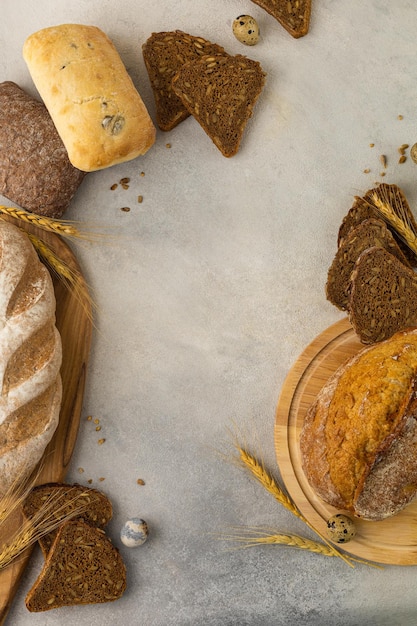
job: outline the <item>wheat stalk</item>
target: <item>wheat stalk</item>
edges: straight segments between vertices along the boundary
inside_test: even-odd
[[[78,272],[76,272],[67,264],[43,241],[31,233],[27,233],[28,237],[40,256],[57,275],[69,287],[84,309],[89,318],[91,320],[93,304],[92,299],[83,279]]]
[[[305,523],[311,530],[315,532],[326,545],[335,555],[339,557],[352,567],[352,564],[349,559],[329,542],[302,514],[293,502],[273,477],[257,459],[242,447],[237,446],[237,450],[239,454],[239,459],[245,468],[249,469],[254,478],[282,505],[294,515]]]
[[[20,208],[4,206],[5,205],[0,205],[0,212],[15,219],[38,227],[42,229],[59,235],[73,237],[82,237],[81,233],[73,225],[66,221],[61,221],[51,218],[33,213]]]

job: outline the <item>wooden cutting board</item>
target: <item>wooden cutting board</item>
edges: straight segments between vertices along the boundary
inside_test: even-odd
[[[274,435],[276,455],[282,478],[289,493],[299,509],[308,520],[322,535],[326,535],[326,522],[331,516],[339,511],[321,501],[311,488],[302,470],[299,443],[300,435],[306,413],[322,387],[327,380],[340,365],[363,348],[347,319],[343,319],[330,327],[318,336],[303,352],[292,367],[282,387],[277,406]],[[354,540],[339,547],[354,556],[385,564],[408,565],[417,565],[417,500],[395,516],[384,521],[374,522],[355,520],[357,532]]]
[[[91,311],[87,303],[87,308],[62,281],[53,275],[54,286],[57,304],[56,323],[62,337],[63,359],[61,371],[63,386],[63,397],[58,428],[44,455],[43,464],[38,483],[64,480],[75,444],[79,427],[85,385],[87,364],[90,350],[92,332]],[[9,609],[32,551],[30,547],[22,556],[0,573],[0,626],[5,623]],[[31,226],[24,227],[40,238],[75,272],[79,274],[80,280],[84,281],[77,261],[72,251],[60,237]],[[8,529],[3,526],[0,531],[0,545],[7,541]],[[9,523],[15,529],[21,522],[20,514]]]

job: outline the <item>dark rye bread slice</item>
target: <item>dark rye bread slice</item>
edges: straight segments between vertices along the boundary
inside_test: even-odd
[[[154,96],[156,108],[156,120],[160,129],[164,131],[171,130],[190,115],[180,99],[173,91],[171,86],[172,78],[184,63],[207,54],[226,54],[223,48],[200,37],[191,35],[180,30],[153,33],[142,46],[142,52],[145,64],[149,77]]]
[[[367,248],[359,257],[351,276],[349,311],[349,319],[356,333],[364,344],[369,344],[379,342],[390,337],[398,331],[417,326],[417,274],[382,247]]]
[[[352,207],[344,218],[340,226],[338,234],[338,246],[346,238],[350,230],[366,219],[372,218],[383,219],[377,208],[372,206],[374,201],[373,196],[376,194],[378,198],[384,202],[389,202],[391,207],[398,216],[402,216],[409,223],[412,230],[417,234],[417,224],[404,194],[400,188],[394,184],[381,183],[375,187],[368,190],[363,197],[356,197]],[[388,223],[387,228],[391,231],[399,246],[413,267],[417,266],[417,255],[407,246],[394,228]]]
[[[287,31],[291,35],[295,38],[299,38],[307,34],[309,29],[311,12],[311,0],[251,0],[262,8],[275,18]]]
[[[375,246],[381,246],[394,255],[407,266],[411,267],[385,223],[379,219],[368,219],[363,221],[356,227],[351,229],[339,247],[328,271],[326,287],[326,298],[340,310],[347,310],[349,306],[349,293],[351,273],[358,258],[365,249]]]
[[[259,63],[241,55],[232,56],[228,55],[208,55],[197,60],[188,62],[180,68],[172,82],[173,91],[181,98],[184,105],[199,123],[225,157],[231,157],[237,153],[247,122],[252,115],[254,106],[264,86],[265,80],[265,75]]]
[[[72,485],[61,483],[48,483],[33,488],[23,503],[23,513],[27,519],[31,519],[43,510],[59,510],[59,514],[63,517],[71,513],[76,505],[85,507],[79,517],[89,524],[103,529],[113,516],[112,504],[105,494],[95,489],[89,488],[76,484]],[[55,530],[39,538],[39,543],[45,559],[59,530]]]
[[[126,589],[126,569],[120,554],[103,531],[88,524],[81,520],[71,520],[62,524],[37,579],[25,598],[27,609],[32,612],[39,612],[66,606],[102,603],[119,599]]]

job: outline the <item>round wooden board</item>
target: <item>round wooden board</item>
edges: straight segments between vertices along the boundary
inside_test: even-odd
[[[41,471],[37,483],[63,482],[74,449],[79,427],[85,384],[87,363],[90,351],[92,332],[91,310],[88,302],[82,302],[64,282],[53,276],[56,301],[56,324],[61,336],[63,357],[61,372],[63,387],[63,395],[58,428],[44,454]],[[31,549],[27,549],[23,555],[0,573],[0,625],[4,624],[21,577],[30,557]],[[71,270],[78,274],[81,281],[85,283],[78,263],[71,249],[56,235],[19,222],[19,226],[34,234],[48,245]],[[0,528],[0,546],[7,541],[9,536],[22,521],[20,513]]]
[[[347,319],[343,319],[330,327],[322,333],[305,349],[291,369],[282,387],[277,406],[274,435],[276,455],[283,482],[294,502],[305,517],[321,534],[326,536],[326,522],[335,512],[341,512],[320,500],[311,488],[302,469],[299,445],[299,440],[306,412],[329,377],[340,365],[363,348]],[[355,520],[357,531],[356,537],[347,544],[337,546],[353,556],[385,564],[400,565],[417,565],[417,500],[393,518],[378,522]]]

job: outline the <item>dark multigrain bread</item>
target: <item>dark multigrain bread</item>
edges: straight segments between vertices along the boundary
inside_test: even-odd
[[[311,0],[251,0],[262,8],[275,18],[294,38],[299,38],[307,34],[309,29],[311,12]]]
[[[173,90],[181,99],[185,107],[196,119],[224,156],[229,157],[235,155],[239,147],[245,127],[253,112],[253,108],[264,86],[265,80],[265,75],[259,63],[240,55],[233,56],[225,55],[208,55],[182,65],[172,81]]]
[[[55,218],[60,218],[69,205],[84,177],[85,173],[75,168],[70,162],[65,148],[46,108],[42,103],[33,98],[13,82],[8,81],[0,84],[0,193],[15,204],[31,212]]]
[[[201,37],[191,35],[179,30],[153,33],[142,46],[142,51],[145,64],[149,77],[154,96],[156,108],[156,118],[159,128],[164,131],[169,131],[190,115],[180,99],[173,91],[171,86],[172,78],[184,63],[207,54],[227,54],[222,47]]]
[[[88,524],[81,520],[73,520],[66,522],[61,526],[38,577],[26,597],[26,606],[30,612],[40,612],[64,606],[102,603],[116,600],[121,597],[126,588],[126,569],[120,554],[103,531]]]
[[[395,334],[388,340],[365,347],[338,368],[323,386],[314,402],[307,411],[300,438],[300,450],[304,472],[312,488],[327,503],[368,520],[381,520],[397,513],[417,496],[417,401],[415,395],[415,388],[417,377],[417,328]],[[381,253],[387,254],[381,247]]]
[[[363,343],[375,343],[391,337],[394,333],[417,325],[417,274],[382,247],[373,247],[367,249],[359,256],[351,276],[349,307],[349,319],[355,331]]]
[[[408,261],[396,242],[393,236],[383,221],[379,219],[368,219],[359,223],[359,225],[351,229],[342,242],[338,249],[328,272],[326,287],[326,296],[329,301],[341,310],[347,310],[349,306],[349,290],[351,273],[358,258],[365,249],[376,246],[383,247],[409,267]]]
[[[75,507],[84,507],[79,517],[89,524],[103,529],[112,517],[112,504],[105,494],[95,489],[89,488],[76,484],[72,485],[61,483],[48,483],[33,488],[23,503],[23,512],[26,518],[31,519],[42,509],[52,510],[57,509],[62,517],[72,512]],[[38,542],[46,559],[52,544],[59,530],[55,530],[41,537]]]
[[[410,226],[413,232],[417,234],[417,224],[404,194],[400,188],[394,184],[382,183],[367,191],[363,197],[356,197],[351,208],[341,223],[338,234],[338,245],[341,245],[351,229],[356,227],[361,221],[371,218],[382,219],[380,211],[374,206],[375,196],[383,202],[388,202],[396,215],[403,217]],[[417,256],[404,242],[397,232],[391,225],[387,223],[387,227],[391,231],[399,246],[413,267],[417,266]]]

